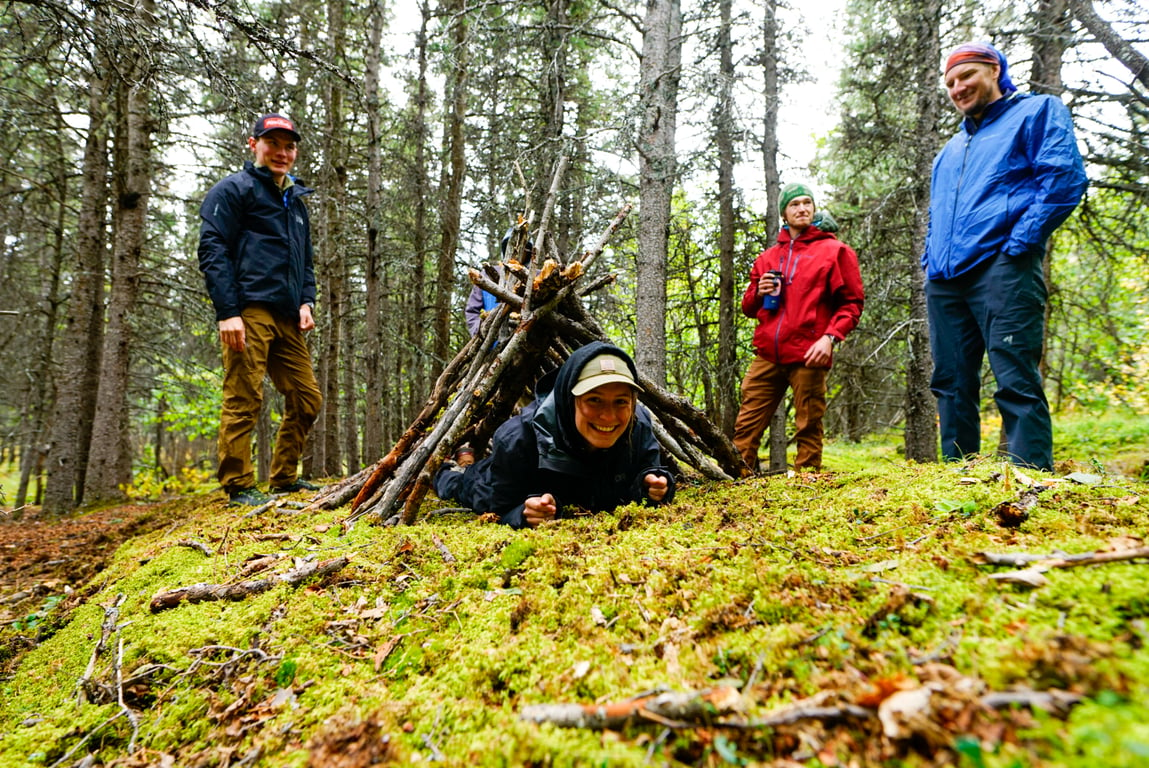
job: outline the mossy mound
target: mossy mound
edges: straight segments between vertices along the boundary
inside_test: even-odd
[[[87,755],[104,766],[362,766],[433,759],[451,765],[805,765],[1133,766],[1149,759],[1149,634],[1144,561],[1051,569],[1038,589],[997,582],[971,558],[977,552],[1075,553],[1137,546],[1149,524],[1149,486],[1134,479],[1081,476],[1043,486],[1026,518],[1004,527],[995,511],[1025,491],[1024,479],[994,460],[957,467],[882,460],[840,471],[684,487],[674,505],[654,510],[635,506],[519,532],[457,514],[427,515],[414,527],[341,526],[346,510],[304,515],[284,508],[249,518],[213,494],[173,526],[130,540],[86,589],[53,607],[52,631],[38,638],[11,626],[3,630],[6,645],[34,645],[0,686],[0,764],[6,766],[74,765]],[[688,723],[641,719],[612,732],[560,727],[521,720],[524,706],[547,703],[618,703],[650,689],[701,691],[719,686],[739,687],[739,711]],[[238,601],[194,603],[155,613],[148,606],[155,593],[177,587],[258,577],[341,555],[352,559],[339,573],[295,587],[280,585]],[[1020,690],[1061,692],[1081,702],[1065,716],[1023,707],[996,711],[984,706],[984,693]],[[897,691],[932,691],[932,706],[893,728],[875,713]],[[785,707],[855,707],[852,714],[780,724],[763,719]],[[281,556],[266,571],[250,574],[251,563],[272,554]]]

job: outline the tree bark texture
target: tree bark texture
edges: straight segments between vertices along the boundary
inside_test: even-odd
[[[765,0],[763,8],[762,43],[760,61],[763,71],[763,129],[761,149],[764,173],[764,184],[767,194],[766,210],[763,214],[765,232],[771,239],[779,224],[776,214],[782,181],[778,167],[779,143],[777,133],[780,96],[780,56],[778,44],[777,0]],[[781,473],[787,470],[787,399],[784,398],[770,421],[768,433],[768,472]]]
[[[134,344],[132,317],[136,310],[140,286],[140,265],[147,234],[147,223],[152,181],[152,137],[154,126],[150,113],[153,71],[141,40],[137,48],[128,52],[121,69],[126,75],[118,84],[117,107],[122,110],[117,123],[115,184],[113,269],[96,410],[84,494],[87,501],[121,500],[127,497],[124,488],[132,481],[132,448],[130,438],[130,376]],[[144,30],[153,24],[154,6],[152,0],[143,0],[136,6],[137,22]]]
[[[1068,0],[1074,16],[1108,52],[1130,71],[1133,76],[1143,86],[1149,89],[1149,59],[1138,51],[1127,41],[1115,32],[1111,26],[1095,10],[1091,0]]]
[[[720,86],[718,103],[715,115],[715,139],[718,152],[719,282],[718,372],[716,386],[714,419],[725,434],[733,434],[739,401],[735,319],[739,316],[735,283],[735,218],[734,203],[735,125],[733,88],[736,74],[733,59],[731,32],[732,16],[732,0],[721,0],[719,37],[718,41]]]
[[[911,11],[914,24],[917,95],[917,120],[913,164],[914,232],[910,252],[906,255],[905,268],[910,291],[910,322],[908,326],[907,343],[910,357],[906,365],[906,414],[904,430],[905,458],[920,462],[936,462],[938,454],[936,403],[929,386],[932,369],[925,295],[925,276],[920,264],[920,255],[924,252],[928,227],[930,184],[933,158],[941,144],[938,125],[940,106],[936,83],[937,72],[935,64],[941,57],[939,30],[941,9],[939,0],[926,0]]]
[[[382,287],[380,283],[381,255],[380,231],[381,227],[382,145],[379,109],[380,103],[380,43],[385,22],[382,0],[373,0],[368,8],[369,29],[364,86],[366,109],[367,145],[367,187],[365,195],[366,255],[364,268],[365,298],[364,334],[367,340],[363,350],[365,401],[361,464],[372,460],[383,453],[383,416],[381,407],[384,389],[382,377]]]
[[[468,29],[461,0],[452,0],[451,60],[452,64],[447,76],[446,119],[443,139],[444,156],[442,190],[441,237],[436,285],[434,326],[435,330],[433,370],[437,376],[450,356],[450,330],[454,296],[453,292],[455,256],[459,244],[465,174],[465,128],[467,106],[468,50]]]
[[[678,88],[681,74],[681,10],[679,0],[648,0],[643,29],[643,50],[640,71],[639,97],[641,120],[638,141],[640,164],[640,198],[636,287],[636,321],[635,360],[639,370],[663,387],[666,383],[666,270],[672,197],[677,171],[675,148]]]
[[[56,403],[53,412],[43,510],[50,514],[65,514],[81,504],[96,403],[103,335],[104,272],[107,231],[108,119],[109,77],[113,70],[106,52],[106,6],[96,4],[92,26],[94,48],[91,54],[93,62],[88,84],[88,127],[83,158],[80,208],[74,251],[76,260],[61,344]]]

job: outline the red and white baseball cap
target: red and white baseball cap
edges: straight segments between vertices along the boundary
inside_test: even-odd
[[[294,122],[288,118],[280,114],[273,113],[262,116],[255,122],[251,134],[253,138],[258,138],[267,133],[274,130],[283,130],[291,134],[297,142],[302,138],[296,130]]]

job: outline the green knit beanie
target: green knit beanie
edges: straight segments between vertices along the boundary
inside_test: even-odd
[[[779,214],[784,217],[785,210],[789,202],[798,197],[805,196],[809,196],[813,201],[814,197],[813,192],[809,187],[800,183],[791,183],[784,186],[781,192],[779,200]]]

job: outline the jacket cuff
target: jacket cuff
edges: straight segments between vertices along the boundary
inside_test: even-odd
[[[500,515],[500,522],[513,528],[520,529],[528,527],[524,513],[525,505],[520,505]]]

